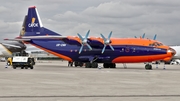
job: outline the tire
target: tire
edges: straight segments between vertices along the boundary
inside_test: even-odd
[[[79,65],[81,68],[83,66],[83,62],[80,62]]]
[[[16,69],[16,66],[13,66],[13,69]]]
[[[98,68],[98,63],[97,62],[93,62],[92,64],[92,68]]]
[[[76,60],[74,63],[75,68],[76,67],[78,66],[78,62]]]
[[[24,69],[24,67],[21,67],[21,69]]]
[[[115,63],[111,63],[110,66],[110,68],[116,68],[116,64]]]
[[[88,62],[85,64],[85,68],[91,68],[91,64],[92,63]]]
[[[109,63],[103,63],[103,67],[105,68],[109,68],[110,67]]]
[[[145,67],[146,70],[151,70],[152,69],[152,65],[148,64],[146,64]]]

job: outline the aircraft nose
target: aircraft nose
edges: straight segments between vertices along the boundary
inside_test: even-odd
[[[173,56],[177,53],[176,52],[174,49],[170,48],[166,51],[169,53],[171,53],[172,57]]]
[[[167,57],[162,60],[166,61],[170,61],[172,58],[176,53],[176,51],[174,49],[170,48],[167,50],[167,56],[166,54]]]

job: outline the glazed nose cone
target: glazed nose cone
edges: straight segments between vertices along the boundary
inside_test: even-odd
[[[174,49],[170,48],[167,50],[167,57],[162,60],[166,61],[170,61],[172,58],[176,53],[176,51]]]
[[[171,53],[172,57],[173,56],[177,53],[176,52],[174,49],[170,48],[166,51],[169,53]]]

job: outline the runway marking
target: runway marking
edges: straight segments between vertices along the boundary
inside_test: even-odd
[[[44,97],[48,98],[63,97],[180,97],[180,95],[53,95],[55,96],[51,95],[50,96],[46,95],[48,96],[0,96],[0,98],[44,98]]]

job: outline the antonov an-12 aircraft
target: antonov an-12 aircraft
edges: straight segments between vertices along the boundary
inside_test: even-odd
[[[28,13],[24,20],[25,22],[25,26],[23,27],[24,33],[14,39],[4,39],[6,40],[10,40],[23,41],[30,44],[35,46],[43,50],[69,61],[74,61],[85,62],[85,67],[88,68],[96,68],[98,67],[98,63],[103,63],[104,68],[116,68],[116,64],[114,63],[131,63],[150,62],[158,60],[163,60],[167,61],[171,59],[175,54],[176,53],[173,49],[168,46],[167,46],[156,40],[147,39],[139,38],[111,38],[112,33],[111,31],[107,38],[102,34],[99,35],[102,37],[89,37],[90,29],[84,37],[78,33],[77,36],[63,36],[44,27],[42,23],[36,7],[34,6],[28,8]],[[151,69],[153,67],[149,64],[146,64],[145,68],[147,69]]]

